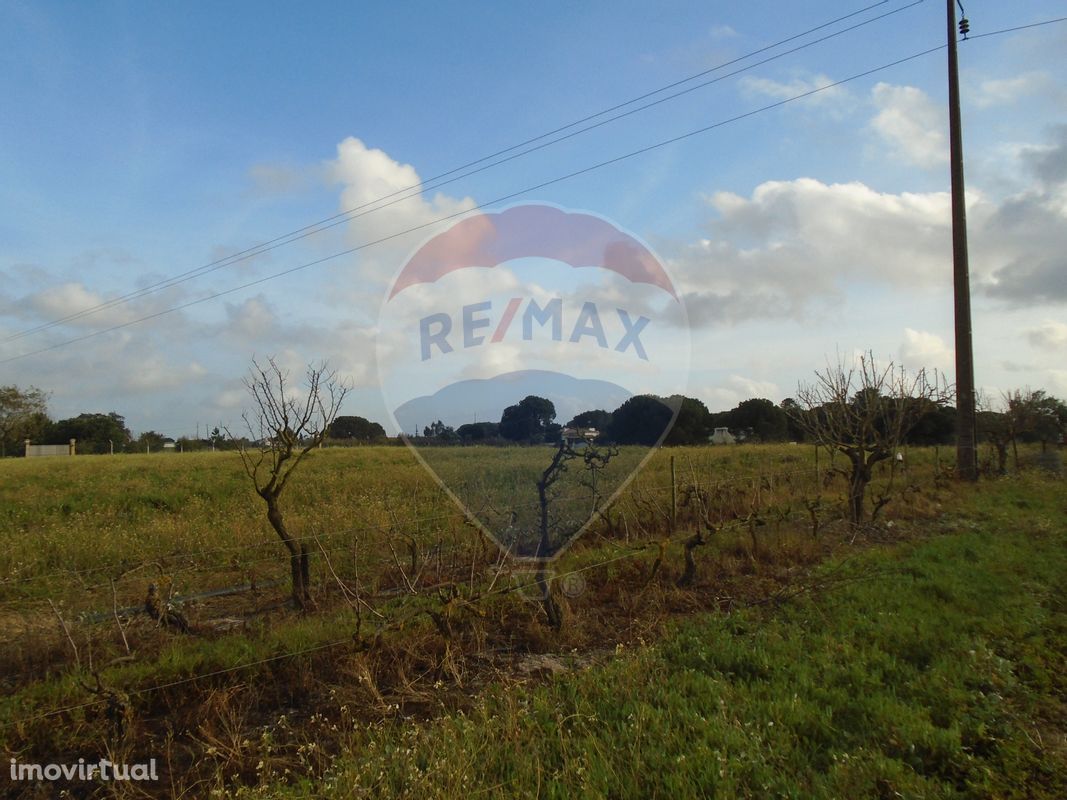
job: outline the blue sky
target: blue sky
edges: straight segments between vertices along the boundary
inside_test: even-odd
[[[759,2],[745,3],[429,4],[314,4],[265,8],[262,4],[0,3],[0,339],[332,215],[349,201],[439,173],[864,7],[860,2]],[[690,292],[695,352],[690,391],[716,410],[758,393],[779,401],[836,353],[870,349],[883,358],[951,370],[951,300],[946,283],[945,56],[939,52],[524,197],[603,214],[651,243]],[[328,356],[357,386],[344,410],[385,421],[374,372],[375,322],[385,280],[419,235],[171,314],[0,366],[0,383],[34,384],[53,392],[53,414],[118,410],[137,429],[190,434],[197,423],[234,423],[243,405],[239,379],[253,354],[275,353],[294,365]],[[1067,290],[1064,286],[1067,138],[1067,23],[965,42],[961,47],[968,188],[971,192],[977,378],[990,394],[1028,384],[1067,396]],[[944,3],[930,1],[513,162],[426,193],[422,199],[102,314],[0,344],[0,360],[55,344],[352,246],[368,235],[498,196],[939,45],[944,41]],[[1062,2],[964,3],[974,34],[1063,16]],[[824,33],[909,4],[890,0]]]

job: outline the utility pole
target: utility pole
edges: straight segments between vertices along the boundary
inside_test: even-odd
[[[962,140],[955,4],[958,0],[947,0],[947,31],[949,102],[950,156],[954,293],[957,432],[957,469],[959,478],[966,481],[977,481],[976,417],[972,333]],[[966,20],[962,20],[961,27],[966,27]]]

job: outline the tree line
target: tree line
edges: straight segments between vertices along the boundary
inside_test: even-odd
[[[506,408],[497,422],[471,422],[454,428],[438,420],[422,428],[421,444],[534,444],[558,442],[564,428],[596,429],[602,443],[651,445],[659,441],[672,418],[675,422],[662,443],[666,445],[707,444],[716,429],[727,429],[735,441],[761,443],[813,441],[805,416],[826,413],[788,397],[779,404],[765,398],[750,398],[727,411],[711,412],[701,400],[680,395],[665,397],[637,394],[613,410],[594,409],[581,412],[561,425],[554,404],[547,398],[531,395]],[[134,437],[120,413],[85,413],[54,421],[47,412],[48,393],[36,387],[0,386],[0,455],[22,455],[26,438],[37,444],[64,444],[75,438],[79,454],[158,451],[170,442],[182,450],[237,449],[248,442],[233,438],[217,427],[202,438],[180,437],[176,440],[150,429]],[[1010,456],[1018,462],[1018,443],[1059,444],[1067,427],[1067,404],[1042,390],[1017,390],[1000,397],[997,411],[987,401],[978,413],[979,439],[992,447],[999,471],[1005,471]],[[906,435],[904,445],[951,445],[955,436],[955,408],[949,403],[914,397],[905,402],[916,404],[915,422]],[[350,414],[332,420],[324,441],[333,444],[368,444],[394,442],[379,423]]]
[[[421,440],[426,443],[449,444],[536,444],[557,442],[564,428],[597,429],[600,441],[623,445],[634,444],[649,446],[659,441],[673,417],[675,421],[662,443],[669,446],[707,444],[717,429],[726,429],[734,441],[755,443],[808,442],[813,438],[804,422],[804,414],[817,414],[818,410],[802,408],[792,397],[777,404],[766,398],[746,399],[730,410],[712,413],[700,399],[677,395],[666,397],[639,395],[630,398],[614,410],[596,409],[581,412],[562,425],[557,422],[554,404],[546,398],[531,395],[504,410],[499,422],[468,423],[454,428],[438,420],[423,428]],[[917,445],[950,444],[955,436],[955,408],[949,405],[916,398],[911,401],[921,405],[915,426],[909,430],[906,443]]]

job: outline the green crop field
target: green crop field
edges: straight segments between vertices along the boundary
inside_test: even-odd
[[[627,483],[644,452],[625,448],[595,480],[576,467],[559,486],[552,513],[596,515],[581,537],[548,571],[564,617],[557,628],[547,624],[536,574],[503,556],[410,452],[400,447],[327,448],[312,452],[282,499],[292,535],[311,544],[314,609],[300,614],[287,605],[289,560],[234,452],[1,460],[0,465],[0,628],[4,636],[0,740],[9,759],[65,761],[93,754],[160,762],[163,780],[146,790],[157,796],[501,796],[1061,797],[1065,784],[1063,595],[1067,518],[1062,479],[1035,471],[963,488],[950,480],[942,451],[915,448],[876,469],[867,510],[885,500],[875,519],[857,528],[843,519],[846,481],[837,464],[808,445],[663,448]],[[536,479],[553,449],[470,447],[427,450],[426,461],[469,506],[509,515],[518,528],[535,525]],[[141,611],[150,584],[170,601],[183,626],[153,620]],[[122,795],[123,787],[74,785],[77,794]],[[36,797],[29,785],[7,781],[5,795]]]

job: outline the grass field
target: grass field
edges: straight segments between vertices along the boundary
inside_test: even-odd
[[[279,546],[264,517],[263,508],[234,453],[199,453],[0,460],[0,601],[54,595],[60,581],[41,581],[56,573],[76,573],[73,582],[79,593],[93,592],[110,601],[109,577],[121,576],[129,568],[160,561],[169,569],[186,566],[232,573],[234,562],[272,565],[275,560],[261,551]],[[282,500],[296,534],[341,539],[349,532],[401,529],[429,537],[462,524],[463,515],[405,447],[330,448],[313,453]],[[824,472],[829,465],[825,452],[818,466],[811,446],[770,446],[762,447],[679,448],[657,451],[632,485],[647,503],[669,503],[670,459],[675,457],[678,486],[696,482],[706,486],[725,484],[751,492],[763,477],[774,480],[784,499],[823,493],[815,483],[816,466]],[[492,501],[510,494],[525,513],[537,502],[531,478],[546,457],[547,448],[470,448],[436,448],[428,459],[473,506],[484,497]],[[936,454],[927,449],[909,452],[909,465],[918,473],[931,470]],[[624,451],[619,461],[631,466],[645,454]],[[633,510],[633,491],[624,493],[619,508]],[[587,493],[568,488],[566,495],[587,503]],[[513,490],[516,474],[526,476],[525,485]],[[620,478],[610,475],[609,486]]]
[[[566,616],[561,631],[547,627],[529,571],[505,565],[438,486],[402,448],[327,449],[313,453],[283,502],[295,534],[313,542],[316,612],[300,616],[285,606],[287,564],[234,453],[0,461],[0,632],[4,637],[0,746],[11,757],[62,760],[92,753],[161,759],[164,777],[152,795],[199,797],[210,791],[270,796],[460,796],[476,791],[499,796],[808,796],[1001,797],[1019,780],[1038,788],[1028,796],[1057,797],[1063,781],[1063,548],[1067,516],[1060,479],[1033,474],[983,483],[977,491],[951,484],[938,469],[941,453],[911,450],[902,471],[877,475],[872,493],[896,490],[876,524],[854,531],[839,518],[845,485],[808,446],[660,450],[610,509],[554,567]],[[483,466],[482,493],[497,491],[541,462],[544,450],[458,448],[432,454],[441,474]],[[250,582],[250,591],[196,599],[181,606],[193,630],[187,635],[121,609],[139,604],[152,580],[181,596]],[[716,529],[704,546],[686,549],[693,532],[711,521]],[[36,796],[26,786],[7,783],[8,796]],[[686,553],[694,556],[694,580],[682,580]]]
[[[575,672],[533,689],[523,685],[495,689],[466,712],[420,726],[393,721],[353,732],[347,752],[321,781],[281,793],[288,797],[755,797],[850,798],[1067,797],[1067,501],[1055,486],[1001,484],[974,498],[974,510],[938,536],[833,561],[815,571],[834,590],[800,596],[781,609],[698,616],[672,626],[661,642],[620,652],[607,664]],[[264,795],[275,794],[271,776]]]

